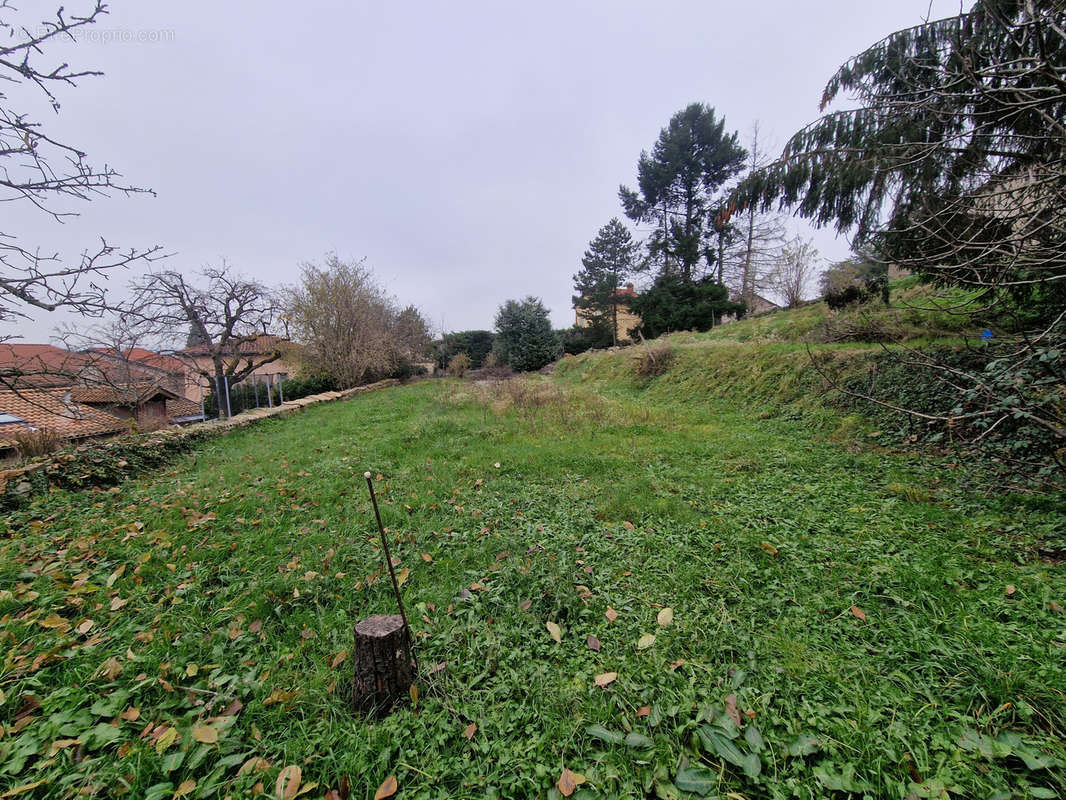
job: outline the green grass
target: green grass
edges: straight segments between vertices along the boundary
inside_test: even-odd
[[[642,383],[629,376],[627,356],[569,359],[559,377],[492,385],[428,382],[318,407],[212,441],[165,473],[101,492],[54,493],[6,519],[0,545],[0,793],[44,780],[22,796],[243,797],[273,792],[281,768],[298,765],[313,798],[350,776],[353,798],[369,798],[389,774],[397,776],[400,798],[551,797],[563,767],[586,776],[575,797],[822,797],[1054,797],[1064,781],[1066,710],[1066,588],[1062,502],[967,493],[955,472],[838,437],[841,420],[813,404],[780,407],[773,390],[787,373],[754,379],[752,396],[726,391],[699,367],[702,358],[736,359],[730,344],[691,354],[689,385],[678,385],[680,372]],[[393,609],[362,474],[379,473],[378,485],[422,665],[418,697],[377,722],[354,718],[347,709],[350,659],[331,665],[350,645],[354,622]],[[656,624],[662,606],[674,609],[671,626]],[[618,679],[601,689],[594,678],[609,671]],[[552,641],[546,622],[561,626],[561,643]]]

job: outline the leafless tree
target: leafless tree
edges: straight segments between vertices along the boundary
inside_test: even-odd
[[[727,281],[735,295],[744,301],[750,313],[754,307],[756,294],[771,289],[769,282],[779,259],[786,240],[786,230],[781,214],[771,209],[764,209],[757,204],[752,203],[736,214],[736,223],[740,236],[725,257]],[[749,175],[766,166],[768,162],[760,138],[760,127],[757,121],[753,126],[748,149],[747,168]]]
[[[194,284],[179,272],[172,270],[152,272],[133,282],[131,300],[122,311],[142,331],[153,337],[175,341],[180,332],[189,331],[189,347],[172,346],[164,351],[183,361],[196,373],[208,379],[220,400],[228,394],[226,387],[237,383],[261,367],[282,357],[283,345],[274,335],[279,323],[280,305],[274,293],[263,284],[242,277],[224,264],[218,267],[206,267],[198,273],[203,283]],[[219,401],[219,413],[226,414],[226,403]]]
[[[793,307],[802,302],[818,274],[818,252],[812,241],[797,235],[788,241],[780,250],[777,261],[768,277],[768,285],[781,296],[789,307]]]
[[[88,162],[86,152],[47,133],[40,123],[13,108],[8,94],[0,91],[0,202],[21,201],[31,204],[59,223],[76,213],[60,205],[61,201],[88,201],[115,191],[125,194],[152,192],[122,183],[119,173],[106,164],[100,168]],[[99,314],[106,308],[104,290],[96,279],[118,268],[154,260],[162,255],[160,248],[122,250],[102,238],[98,244],[84,250],[77,258],[69,259],[52,250],[24,242],[12,231],[0,229],[0,320],[26,316],[29,308],[52,310],[64,308],[84,314]],[[106,5],[98,0],[81,13],[68,14],[61,6],[53,18],[42,21],[22,15],[6,0],[0,0],[0,77],[7,85],[26,86],[39,91],[57,114],[60,110],[59,89],[76,86],[81,79],[101,75],[99,71],[74,69],[65,62],[46,62],[46,49],[64,40],[74,40],[76,30],[94,24],[107,13]]]
[[[360,261],[344,261],[334,254],[329,254],[323,266],[310,263],[302,265],[302,282],[288,291],[286,309],[295,337],[302,345],[302,361],[309,372],[333,376],[342,388],[352,387],[394,372],[404,364],[424,357],[429,343],[428,324],[414,307],[400,308],[375,282],[372,272]]]

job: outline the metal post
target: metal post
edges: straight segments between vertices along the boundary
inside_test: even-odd
[[[278,383],[280,403],[284,405],[283,383],[279,372]]]
[[[273,407],[272,395],[273,381],[273,374],[267,376],[267,399],[268,407],[271,408]]]
[[[253,383],[253,388],[255,399],[256,406],[257,410],[260,406],[259,404],[258,391],[258,382],[256,379]]]
[[[411,645],[411,654],[414,662],[416,675],[418,671],[418,663],[414,648],[413,635],[409,626],[395,573],[393,567],[385,530],[382,524],[379,509],[374,490],[371,474],[369,471],[363,474],[367,482],[384,551],[386,563],[392,582],[401,617],[407,632],[408,639]]]
[[[230,397],[230,389],[228,381],[228,376],[224,375],[223,378],[225,390],[226,415],[228,419],[232,417],[232,413]]]

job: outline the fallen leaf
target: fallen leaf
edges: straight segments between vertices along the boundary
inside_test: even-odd
[[[596,652],[601,652],[601,643],[596,636],[589,635],[586,641],[588,648]]]
[[[552,639],[557,643],[561,643],[561,628],[554,622],[548,621],[545,626],[549,632]]]
[[[672,624],[674,615],[672,608],[666,607],[659,611],[657,618],[657,624],[663,627],[669,626]]]
[[[130,722],[134,722],[139,719],[141,713],[139,709],[135,707],[131,707],[122,713],[120,716],[123,720]]]
[[[643,634],[637,642],[637,648],[641,650],[650,648],[655,643],[656,637],[654,634]]]
[[[1008,584],[1005,588],[1005,593],[1008,597],[1012,595],[1016,592],[1016,588],[1013,584]]]
[[[865,613],[859,606],[853,605],[850,610],[853,615],[858,619],[865,622],[867,618]]]
[[[605,612],[605,617],[611,622],[615,621],[618,617],[618,612],[612,608],[608,606]]]
[[[125,606],[128,602],[128,600],[117,596],[111,599],[109,607],[111,611],[116,611],[120,609]]]
[[[347,649],[336,654],[332,660],[330,665],[331,669],[335,669],[346,660],[349,654]]]
[[[618,674],[615,672],[608,672],[595,676],[594,682],[597,686],[604,687],[614,682],[617,678]]]
[[[409,689],[409,695],[413,704],[417,704],[418,699],[419,695],[419,688],[417,684],[412,684]]]
[[[300,767],[295,765],[290,765],[282,769],[276,781],[275,788],[275,793],[278,800],[292,800],[296,795],[299,790],[302,774]]]
[[[477,730],[477,725],[474,723],[470,723],[464,730],[464,736],[467,740],[471,740],[475,734]]]
[[[253,634],[257,634],[261,631],[263,623],[262,620],[257,620],[252,622],[249,626],[248,631]]]
[[[633,523],[627,520],[628,521],[623,521],[623,525],[626,529],[631,530],[631,531],[636,529]]]
[[[742,724],[741,716],[737,708],[737,696],[734,694],[730,694],[725,699],[724,704],[725,712],[739,728]]]
[[[69,630],[71,626],[67,620],[55,613],[51,613],[46,618],[37,621],[39,626],[48,629],[57,629],[63,631]]]
[[[6,800],[6,798],[14,797],[20,794],[26,793],[47,782],[47,779],[42,779],[37,781],[14,788],[6,791],[2,794],[0,794],[0,800]]]
[[[109,577],[106,582],[106,588],[111,588],[120,577],[125,573],[126,565],[123,564],[116,569]]]
[[[178,740],[178,731],[173,727],[167,727],[160,737],[156,741],[154,746],[158,754],[162,754]]]
[[[571,772],[568,768],[564,768],[557,782],[557,787],[560,793],[565,797],[570,797],[574,792],[576,787],[586,782],[585,776]]]
[[[779,552],[778,548],[768,542],[764,542],[760,544],[760,548],[765,552],[770,555],[774,557],[778,556]]]
[[[192,735],[194,739],[198,742],[206,744],[213,744],[218,742],[219,736],[218,730],[212,726],[208,725],[197,725],[193,727]]]
[[[641,718],[649,716],[651,711],[650,706],[645,705],[640,707],[636,712],[636,717]]]
[[[82,634],[86,634],[92,629],[94,625],[94,621],[90,619],[86,619],[78,624],[75,629],[78,633]]]
[[[428,553],[423,552],[420,555],[423,560],[427,563],[431,563],[433,560],[433,556]]]
[[[180,784],[172,796],[175,798],[181,797],[188,794],[195,789],[197,784],[195,780],[191,779],[187,779]]]
[[[403,567],[396,575],[397,586],[402,586],[409,579],[410,571],[407,567]]]
[[[1060,604],[1054,601],[1050,601],[1046,604],[1049,610],[1055,613],[1062,613],[1064,609]]]
[[[519,610],[529,610],[532,604],[531,600],[523,600],[518,605]]]
[[[390,775],[380,786],[375,793],[374,800],[383,800],[394,795],[398,788],[397,780],[395,775]]]
[[[672,671],[677,669],[685,663],[685,659],[681,658],[671,663],[670,662],[669,666]]]

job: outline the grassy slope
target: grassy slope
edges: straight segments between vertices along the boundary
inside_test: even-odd
[[[282,766],[300,765],[312,798],[350,774],[355,798],[368,798],[387,775],[397,774],[401,797],[549,796],[564,766],[589,778],[577,796],[671,796],[679,768],[704,765],[712,791],[752,797],[825,797],[835,787],[876,796],[991,796],[998,791],[1033,795],[1064,780],[1061,766],[1041,768],[1041,758],[1065,759],[1066,691],[1063,569],[1039,558],[1041,547],[1062,546],[1061,514],[1001,498],[994,502],[956,490],[951,473],[823,437],[836,423],[824,410],[760,418],[767,398],[756,392],[741,403],[697,387],[719,382],[693,370],[683,391],[669,378],[639,384],[628,378],[628,354],[569,360],[559,379],[486,386],[429,382],[315,409],[213,442],[163,476],[126,483],[117,493],[57,493],[7,520],[0,546],[0,637],[6,651],[0,670],[0,791],[45,779],[27,797],[60,797],[88,787],[113,795],[129,783],[132,797],[249,797],[261,781],[269,793]],[[447,669],[421,681],[421,698],[374,725],[351,719],[345,708],[346,666],[331,667],[359,618],[391,609],[360,473],[381,472],[386,521],[395,537],[423,667],[447,661]],[[749,776],[714,748],[734,732],[723,709],[732,694],[767,742]],[[590,723],[649,736],[653,748],[608,743],[586,732]],[[24,694],[43,704],[15,729]],[[222,731],[217,743],[195,741],[197,723]],[[672,626],[655,624],[660,605],[675,609]],[[681,357],[698,359],[729,347],[703,347]],[[619,678],[604,690],[594,676],[611,671]],[[548,619],[563,629],[560,645],[548,635]],[[658,637],[647,650],[635,645],[648,632]],[[589,634],[603,642],[599,654],[585,646]],[[63,628],[93,620],[87,634]],[[738,754],[756,749],[740,734]]]

